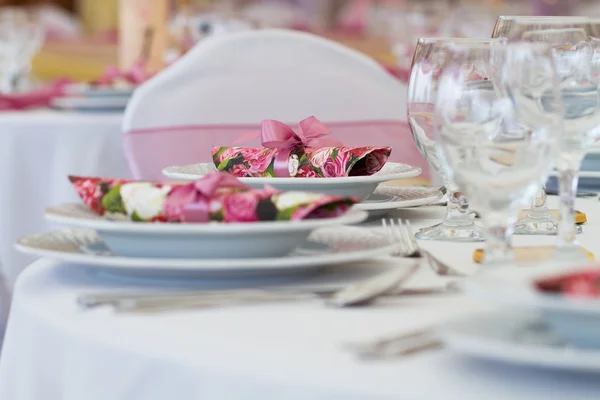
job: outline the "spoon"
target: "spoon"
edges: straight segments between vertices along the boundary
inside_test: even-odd
[[[83,295],[78,298],[78,304],[83,308],[88,309],[108,305],[121,312],[156,312],[187,308],[204,308],[222,306],[279,301],[297,301],[317,299],[325,299],[325,305],[339,308],[364,305],[398,288],[418,270],[418,263],[408,268],[396,268],[368,279],[356,283],[337,291],[316,291],[262,290],[233,290],[178,294],[179,293],[167,294]]]

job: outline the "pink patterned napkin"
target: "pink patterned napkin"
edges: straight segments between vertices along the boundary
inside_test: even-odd
[[[245,185],[230,174],[216,172],[191,183],[141,182],[118,179],[81,177],[73,176],[69,178],[78,194],[87,206],[97,214],[143,222],[205,223],[213,221],[218,222],[252,222],[282,220],[296,220],[337,217],[346,213],[351,206],[361,200],[353,198],[298,192],[280,192],[266,185],[263,189],[253,189]]]
[[[297,133],[282,122],[271,120],[262,121],[260,133],[250,133],[239,138],[236,142],[260,136],[264,148],[231,147],[213,146],[212,151],[213,160],[218,170],[228,172],[238,177],[286,177],[323,178],[372,175],[382,169],[391,154],[391,147],[344,147],[340,141],[325,137],[331,133],[326,126],[314,117],[309,117],[299,123],[299,128]]]

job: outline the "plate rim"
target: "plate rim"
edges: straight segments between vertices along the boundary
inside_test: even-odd
[[[397,209],[414,207],[427,205],[431,205],[437,200],[443,196],[433,196],[427,198],[407,200],[402,200],[392,201],[384,203],[375,203],[371,204],[361,203],[357,203],[354,207],[360,210],[369,211],[393,210]],[[396,197],[398,196],[388,195],[392,197]],[[422,201],[429,200],[426,202]]]
[[[389,256],[397,246],[393,244],[370,249],[351,250],[335,253],[330,252],[322,255],[228,259],[185,259],[138,257],[130,257],[84,253],[72,253],[68,251],[40,249],[24,243],[34,238],[61,233],[72,233],[78,229],[62,229],[20,237],[13,246],[20,252],[48,258],[71,264],[84,264],[90,266],[106,267],[113,270],[128,269],[146,270],[153,271],[159,270],[163,271],[210,272],[255,271],[271,271],[298,268],[313,269],[332,265],[365,260],[372,258]],[[241,263],[245,264],[240,267]]]
[[[80,203],[63,203],[59,205],[49,207],[44,210],[44,217],[51,222],[69,226],[92,229],[103,232],[122,232],[159,235],[164,234],[191,235],[219,235],[271,233],[311,230],[326,226],[353,224],[361,222],[368,218],[368,212],[352,208],[345,214],[339,217],[329,218],[310,219],[297,221],[270,221],[255,223],[188,223],[184,224],[164,223],[145,223],[129,221],[113,221],[100,218],[95,219],[89,218],[81,218],[56,214],[52,210],[57,208],[76,205],[82,207],[86,207]]]
[[[465,324],[471,326],[475,324],[482,327],[482,321],[498,321],[498,316],[502,315],[506,321],[507,310],[470,313],[452,319],[439,327],[436,331],[443,343],[453,350],[473,357],[506,362],[514,364],[538,366],[557,369],[573,368],[582,371],[600,371],[600,350],[592,351],[593,358],[589,356],[591,350],[574,348],[575,351],[566,352],[561,348],[553,348],[549,346],[543,346],[535,347],[511,342],[505,339],[501,340],[490,338],[485,338],[482,333],[475,334],[464,331]],[[519,318],[524,324],[527,320],[523,312],[511,312],[513,319]],[[582,365],[581,358],[586,359],[586,363]],[[533,316],[534,312],[527,314]]]
[[[242,182],[248,184],[266,184],[289,185],[304,186],[309,184],[314,185],[343,184],[349,185],[362,183],[367,184],[379,183],[389,181],[413,178],[422,174],[422,168],[408,164],[395,162],[388,162],[387,165],[391,164],[404,165],[411,168],[409,171],[386,174],[375,174],[367,176],[336,177],[332,178],[290,178],[268,177],[255,177],[237,178]],[[189,181],[202,178],[205,175],[194,175],[176,172],[167,171],[172,168],[180,168],[192,165],[215,165],[207,162],[208,163],[200,163],[177,166],[170,166],[163,169],[161,173],[170,179],[183,180]]]

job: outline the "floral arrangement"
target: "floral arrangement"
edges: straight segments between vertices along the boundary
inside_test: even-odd
[[[326,147],[312,150],[300,148],[295,149],[289,154],[285,167],[287,167],[287,177],[322,178],[353,176],[365,176],[374,174],[381,169],[388,159],[390,152],[390,148],[358,147],[354,148],[342,147]],[[275,169],[281,149],[275,149],[234,147],[213,147],[213,160],[218,170],[228,172],[237,177],[277,177]]]
[[[267,185],[262,189],[253,189],[243,184],[232,175],[220,172],[216,172],[191,183],[142,182],[119,179],[71,176],[69,178],[76,191],[85,204],[97,214],[116,219],[144,222],[200,223],[207,222],[250,222],[284,220],[291,221],[316,218],[330,218],[342,215],[354,204],[360,201],[359,199],[328,195],[298,192],[280,192]]]
[[[279,121],[267,120],[262,122],[260,135],[263,148],[213,146],[212,151],[213,161],[218,171],[228,172],[237,177],[279,177],[324,178],[371,175],[382,169],[391,154],[391,147],[345,147],[338,141],[323,137],[331,134],[326,126],[313,117],[300,121],[298,133]],[[256,135],[251,133],[248,138]],[[245,136],[240,139],[245,140]]]

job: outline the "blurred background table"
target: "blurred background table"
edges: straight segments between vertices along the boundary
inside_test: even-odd
[[[79,199],[67,180],[69,175],[129,177],[130,173],[124,157],[121,142],[121,113],[101,113],[97,114],[44,110],[0,113],[0,168],[3,172],[0,176],[0,185],[2,192],[0,199],[0,266],[10,288],[17,276],[34,258],[21,254],[12,246],[19,237],[35,232],[48,230],[51,226],[45,221],[42,209],[50,205]]]

